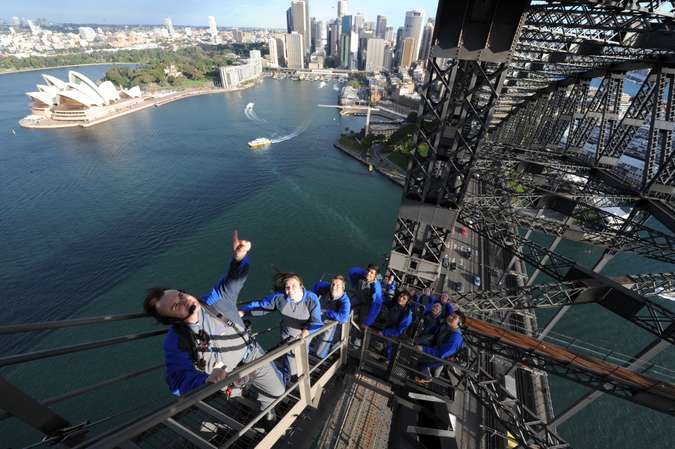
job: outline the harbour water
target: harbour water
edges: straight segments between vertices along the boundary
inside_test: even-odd
[[[344,273],[349,266],[382,260],[389,250],[401,189],[331,146],[345,126],[360,129],[362,118],[341,118],[335,111],[315,106],[336,102],[334,89],[319,89],[319,83],[266,79],[259,87],[239,92],[195,97],[132,114],[92,128],[44,131],[20,129],[17,123],[29,110],[25,91],[33,90],[41,71],[0,76],[0,282],[3,308],[1,324],[139,311],[145,288],[158,285],[177,286],[195,293],[206,291],[219,276],[230,256],[230,233],[237,227],[242,237],[253,241],[251,274],[240,299],[247,300],[269,292],[271,275],[278,269],[298,271],[309,284],[328,273]],[[162,361],[161,339],[153,338],[136,345],[122,345],[48,362],[36,362],[0,372],[13,382],[43,398]],[[561,428],[562,435],[578,448],[672,448],[675,444],[673,419],[613,398],[603,398]],[[107,417],[111,410],[149,407],[170,399],[158,370],[127,387],[102,393],[96,408],[83,401],[68,401],[53,407],[76,422]],[[632,354],[649,336],[594,305],[576,309],[557,331]],[[90,329],[84,328],[37,335],[20,335],[0,340],[4,355],[31,348],[53,347],[154,327],[143,321]],[[552,381],[554,402],[559,411],[584,389],[558,379]],[[15,422],[0,422],[0,435],[24,435],[13,448],[36,441],[36,435]],[[579,245],[567,245],[563,249],[578,260],[590,260],[596,254]],[[266,149],[251,152],[246,142],[264,136],[279,142]],[[623,272],[636,261],[620,256],[608,269]],[[107,66],[82,67],[81,71],[93,79],[101,78]],[[674,366],[671,347],[657,361],[663,365]],[[259,330],[275,323],[276,318],[255,322]],[[243,112],[248,103],[255,103],[255,119]],[[68,69],[45,71],[64,79]],[[269,346],[277,336],[272,331],[262,341]],[[300,128],[301,132],[288,140],[282,139]]]

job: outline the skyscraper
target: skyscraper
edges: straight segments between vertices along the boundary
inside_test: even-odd
[[[214,16],[208,16],[208,20],[209,30],[213,42],[217,42],[218,31],[217,28],[216,21]]]
[[[356,68],[356,56],[358,48],[358,35],[354,32],[348,32],[341,35],[340,49],[341,55],[341,67],[343,68],[352,70]]]
[[[291,33],[293,30],[293,22],[292,7],[289,7],[286,11],[287,31],[287,33]]]
[[[361,13],[356,13],[358,14],[354,15],[353,22],[353,30],[357,33],[359,33],[362,29],[364,25],[365,20],[364,17]]]
[[[308,15],[308,0],[295,0],[291,3],[292,15],[292,19],[293,31],[294,31],[302,35],[303,39],[303,49],[308,53],[311,51],[311,26],[310,19]]]
[[[314,18],[312,18],[312,30],[313,52],[325,52],[327,43],[327,34],[326,23],[323,21],[318,21]]]
[[[341,22],[338,18],[335,21],[331,22],[328,28],[328,39],[327,54],[332,57],[336,57],[339,56],[338,48],[339,48],[341,26]]]
[[[387,41],[393,44],[395,44],[395,39],[394,28],[392,27],[386,27],[384,38]]]
[[[171,18],[168,17],[164,19],[164,24],[172,38],[175,34],[175,32]]]
[[[288,56],[287,63],[288,68],[300,69],[304,68],[304,40],[302,35],[295,31],[286,35],[287,52]]]
[[[286,42],[285,35],[281,37],[275,38],[277,45],[277,58],[278,56],[280,66],[287,66],[287,57]]]
[[[376,29],[376,37],[381,39],[385,39],[386,28],[387,18],[384,16],[379,15],[377,16]]]
[[[430,19],[425,25],[423,32],[421,44],[420,49],[419,60],[426,60],[429,56],[430,51],[431,47],[434,28],[433,22]]]
[[[412,11],[407,11],[405,17],[403,38],[412,38],[414,42],[414,46],[412,52],[412,62],[419,60],[419,55],[422,37],[424,18],[425,13],[421,10],[414,10]]]
[[[270,67],[276,68],[279,67],[279,61],[277,49],[277,40],[274,38],[269,38],[268,41],[269,53]]]
[[[399,67],[402,71],[409,69],[414,61],[413,57],[414,55],[415,42],[413,38],[407,36],[403,41],[400,60]]]
[[[395,53],[395,64],[398,64],[400,61],[403,48],[404,31],[404,27],[399,27],[397,30],[396,36]]]
[[[349,15],[346,15],[342,17],[341,24],[341,33],[344,34],[349,33],[353,31],[353,16]]]
[[[337,14],[339,19],[348,14],[348,1],[346,0],[339,0],[337,6],[338,14]]]
[[[365,69],[368,72],[379,72],[383,70],[384,66],[385,43],[384,39],[372,38],[367,40],[366,60]]]

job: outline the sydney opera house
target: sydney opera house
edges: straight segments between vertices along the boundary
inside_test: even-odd
[[[35,122],[47,119],[51,121],[64,122],[90,122],[124,107],[131,106],[143,100],[140,89],[137,85],[130,89],[124,89],[118,90],[112,82],[105,81],[98,85],[86,76],[75,71],[69,71],[67,82],[53,76],[44,74],[42,76],[46,84],[38,84],[36,92],[26,92],[32,101],[31,108],[31,115],[23,119]]]

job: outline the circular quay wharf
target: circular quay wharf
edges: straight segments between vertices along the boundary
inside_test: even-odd
[[[75,318],[0,325],[0,336],[19,339],[29,333],[73,332],[88,337],[0,356],[0,366],[7,371],[25,364],[48,375],[52,366],[70,364],[74,356],[91,357],[83,385],[64,380],[48,391],[31,391],[10,370],[0,375],[0,427],[8,434],[15,428],[31,435],[32,447],[56,446],[83,449],[237,448],[322,449],[446,448],[474,449],[603,447],[609,433],[633,435],[626,447],[672,447],[675,443],[675,260],[675,15],[673,3],[654,0],[439,0],[413,140],[429,151],[413,151],[404,178],[390,250],[380,265],[382,274],[391,275],[399,291],[448,296],[456,312],[447,321],[458,322],[464,344],[450,356],[422,349],[420,320],[400,335],[357,317],[356,301],[348,319],[325,319],[320,326],[271,346],[267,352],[182,395],[130,408],[125,397],[144,397],[146,376],[159,383],[170,363],[131,357],[129,347],[152,344],[157,351],[167,333],[178,341],[167,314],[161,327],[138,307],[125,313],[93,313]],[[121,92],[99,85],[95,90],[80,73],[70,72],[71,88],[55,117],[34,118],[64,81],[45,78],[47,85],[31,95],[36,112],[21,122],[26,127],[87,126],[179,97],[146,98],[138,91]],[[213,294],[237,296],[246,275],[249,243],[233,236],[234,260]],[[264,393],[240,390],[274,362],[286,363],[290,373],[282,392],[263,402]],[[276,326],[255,333],[237,330],[237,315],[228,322],[249,352],[250,338],[264,339]],[[80,114],[87,102],[108,112],[73,122],[63,119],[69,113]],[[163,289],[178,298],[173,306],[196,313],[186,291]],[[98,371],[96,357],[128,368],[111,376]],[[172,255],[175,270],[189,270],[191,262]],[[277,294],[292,297],[289,275]],[[242,217],[252,217],[250,206],[232,205]],[[359,283],[349,278],[347,290],[356,299]],[[204,336],[193,342],[192,357],[197,360]],[[99,406],[116,403],[116,411],[96,414]],[[586,341],[597,334],[604,334],[606,345]],[[317,341],[331,342],[319,357]],[[316,237],[297,220],[308,241]],[[78,416],[74,409],[92,410],[91,416]],[[585,435],[594,445],[577,445]],[[570,335],[584,329],[585,338]],[[623,337],[622,347],[609,347]],[[184,280],[171,275],[163,281]]]

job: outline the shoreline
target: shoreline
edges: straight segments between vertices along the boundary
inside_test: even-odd
[[[336,142],[332,145],[336,148],[367,166],[372,165],[375,171],[376,171],[399,186],[404,188],[405,180],[405,175],[402,173],[395,173],[383,167],[375,161],[369,161],[358,152],[347,148],[338,142]]]
[[[0,75],[23,73],[36,71],[57,69],[66,68],[87,66],[110,65],[137,65],[142,63],[134,62],[101,62],[99,63],[95,63],[75,64],[55,66],[46,67],[40,68],[20,69],[8,71],[0,71]]]
[[[172,102],[197,96],[240,91],[256,86],[258,81],[249,85],[236,88],[227,89],[221,88],[211,88],[179,91],[160,97],[151,96],[138,102],[128,105],[128,108],[120,111],[116,111],[94,120],[88,122],[76,121],[78,122],[59,121],[48,119],[44,119],[37,122],[32,122],[25,117],[19,121],[19,125],[24,128],[33,129],[58,129],[79,127],[82,128],[88,128],[124,116],[153,107],[159,107]]]

